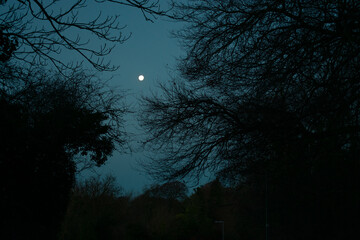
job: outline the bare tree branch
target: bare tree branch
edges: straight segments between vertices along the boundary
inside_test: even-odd
[[[180,178],[189,175],[198,176],[208,170],[216,172],[226,178],[233,177],[243,179],[250,172],[263,171],[268,165],[270,159],[284,159],[301,162],[303,158],[312,164],[316,161],[314,155],[326,157],[324,151],[332,152],[337,151],[349,157],[359,150],[359,146],[354,139],[359,139],[359,93],[360,87],[358,79],[359,74],[360,44],[359,3],[352,1],[270,1],[259,0],[245,1],[218,1],[203,0],[175,3],[175,17],[185,22],[186,27],[175,35],[181,39],[187,55],[179,61],[180,78],[161,88],[162,95],[144,99],[145,105],[141,122],[151,136],[146,145],[155,150],[154,158],[147,167],[154,176],[167,179]],[[320,142],[327,142],[330,146],[322,146]]]
[[[1,34],[7,38],[16,40],[16,49],[12,55],[12,59],[29,64],[35,64],[46,65],[50,62],[53,65],[60,71],[80,69],[81,62],[64,61],[58,54],[70,51],[76,52],[79,57],[100,71],[113,71],[118,67],[105,60],[106,56],[111,53],[116,44],[120,44],[127,40],[131,35],[123,35],[122,32],[126,26],[120,22],[119,15],[109,16],[105,16],[99,11],[98,15],[90,19],[84,17],[85,11],[90,8],[89,4],[87,0],[78,0],[65,3],[65,1],[52,0],[46,2],[38,0],[26,0],[22,1],[5,1],[1,6],[0,18]],[[159,16],[168,16],[168,10],[162,9],[159,2],[147,1],[127,1],[105,0],[96,0],[91,7],[95,8],[107,4],[119,8],[123,6],[136,8],[143,13],[145,20],[152,21]],[[90,39],[95,40],[94,36],[101,41],[97,47],[91,46]]]

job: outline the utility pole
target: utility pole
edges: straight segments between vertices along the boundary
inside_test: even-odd
[[[224,240],[224,221],[215,221],[215,223],[223,224],[222,225],[222,240]]]
[[[268,240],[268,226],[269,228],[268,219],[268,180],[267,173],[266,171],[265,188],[265,232],[266,230],[265,234],[266,234],[265,236],[266,240]]]

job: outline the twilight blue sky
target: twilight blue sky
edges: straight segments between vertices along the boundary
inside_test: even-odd
[[[142,14],[138,9],[128,7],[121,6],[105,10],[104,15],[120,14],[120,21],[128,26],[122,32],[127,35],[131,33],[131,38],[121,45],[118,45],[106,59],[111,60],[112,64],[121,66],[116,72],[104,73],[100,75],[106,78],[112,77],[110,84],[126,91],[126,102],[135,113],[126,116],[126,129],[132,136],[133,141],[132,146],[134,151],[131,153],[123,154],[115,152],[105,165],[97,169],[96,172],[102,174],[111,174],[115,176],[120,186],[122,186],[126,192],[140,193],[144,187],[151,185],[151,181],[144,172],[139,171],[137,161],[145,159],[145,154],[141,149],[135,145],[136,141],[143,139],[142,132],[139,128],[136,121],[136,114],[138,114],[140,96],[149,94],[156,91],[156,86],[158,82],[167,82],[176,64],[176,58],[181,56],[182,52],[179,46],[178,41],[170,36],[170,31],[179,28],[181,24],[164,19],[157,19],[153,23],[145,20]],[[145,80],[141,82],[137,80],[140,74],[145,75]],[[82,173],[82,177],[87,177],[90,173]]]

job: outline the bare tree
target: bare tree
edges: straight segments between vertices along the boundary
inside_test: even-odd
[[[178,34],[188,54],[178,63],[182,79],[162,87],[162,95],[145,98],[146,105],[142,117],[143,125],[151,135],[148,146],[165,152],[162,158],[155,154],[155,160],[148,167],[154,175],[164,178],[183,177],[190,174],[198,175],[208,169],[214,170],[227,177],[235,175],[241,180],[251,168],[269,160],[289,156],[299,159],[320,154],[324,157],[334,152],[345,152],[350,157],[359,151],[359,145],[355,139],[359,139],[359,69],[355,66],[359,64],[360,32],[359,16],[360,4],[355,1],[267,1],[260,0],[245,1],[215,1],[203,0],[176,4],[176,17],[183,20],[188,25]],[[323,144],[325,137],[328,145]]]
[[[48,1],[32,0],[8,0],[0,2],[0,38],[2,49],[0,56],[3,60],[7,60],[11,54],[13,60],[20,60],[21,64],[27,63],[31,65],[35,64],[45,65],[49,62],[62,72],[79,68],[81,63],[77,62],[65,61],[59,57],[59,53],[68,51],[77,53],[81,58],[89,63],[96,69],[100,71],[109,71],[114,70],[118,67],[113,65],[108,61],[103,58],[110,53],[117,43],[122,43],[130,37],[124,36],[122,32],[126,25],[121,23],[118,15],[112,16],[103,15],[99,10],[98,15],[88,17],[86,12],[90,3],[86,0],[66,1],[52,0]],[[93,8],[100,7],[104,5],[115,7],[130,7],[137,8],[142,12],[145,19],[152,22],[156,17],[166,15],[166,10],[161,9],[158,1],[140,0],[97,0],[91,3]],[[89,43],[90,39],[101,39],[96,48]]]
[[[145,145],[154,151],[153,160],[145,166],[153,176],[163,179],[180,179],[190,175],[197,178],[209,170],[224,180],[247,184],[271,204],[266,211],[272,217],[268,234],[274,238],[309,239],[318,238],[341,239],[357,234],[358,202],[360,195],[359,161],[360,151],[360,21],[360,2],[343,0],[329,1],[291,0],[237,0],[221,1],[199,0],[177,5],[177,17],[183,19],[188,26],[176,34],[181,38],[187,54],[179,63],[181,78],[164,86],[160,94],[144,100],[145,107],[141,115],[143,125],[150,135]]]
[[[73,191],[74,191],[75,194],[83,197],[86,196],[93,198],[110,197],[118,197],[123,195],[123,189],[119,186],[117,186],[116,179],[114,176],[110,175],[106,175],[106,176],[102,178],[98,177],[91,177],[83,181],[77,182]]]

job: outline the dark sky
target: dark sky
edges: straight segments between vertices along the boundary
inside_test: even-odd
[[[175,74],[171,69],[175,68],[176,60],[182,53],[177,40],[171,37],[170,31],[179,28],[181,24],[164,19],[156,19],[153,23],[145,20],[141,12],[135,8],[121,6],[114,8],[107,8],[105,14],[111,15],[120,14],[120,21],[128,26],[122,32],[127,35],[131,33],[131,38],[121,45],[118,45],[114,50],[107,58],[115,65],[121,66],[116,72],[104,73],[100,75],[106,78],[112,77],[110,84],[125,90],[127,95],[126,102],[135,113],[127,115],[126,130],[132,134],[133,142],[131,145],[134,151],[131,153],[123,154],[116,152],[113,155],[103,167],[96,169],[99,174],[106,174],[110,173],[116,177],[119,184],[128,192],[140,193],[144,187],[149,185],[152,181],[145,174],[138,170],[139,167],[136,161],[143,160],[146,154],[136,145],[136,141],[143,139],[142,132],[137,125],[136,116],[139,112],[139,99],[141,95],[147,95],[156,92],[156,85],[160,82],[165,82],[169,80],[169,74]],[[145,80],[141,82],[137,80],[140,74],[145,75]],[[90,173],[82,173],[82,177],[87,177]],[[96,9],[88,9],[92,11]]]

